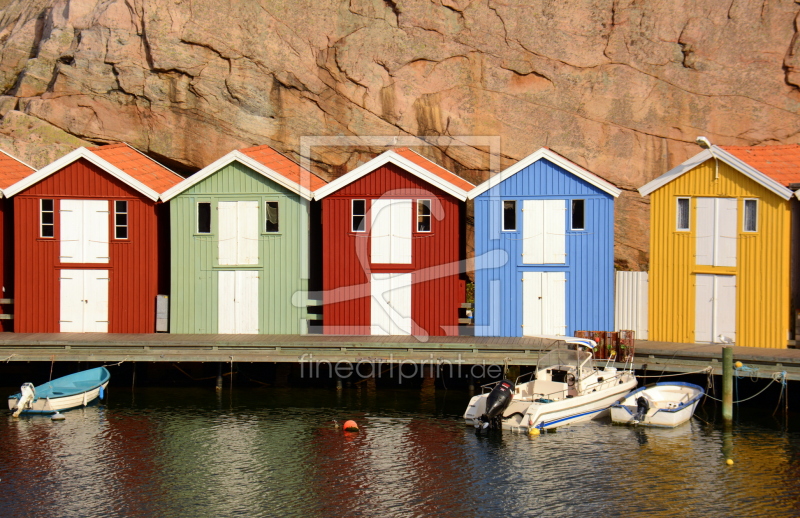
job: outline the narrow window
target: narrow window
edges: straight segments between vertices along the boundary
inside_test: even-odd
[[[352,232],[365,232],[366,207],[366,200],[352,200]]]
[[[689,198],[677,198],[677,223],[676,228],[680,231],[686,231],[690,230],[689,209]]]
[[[115,201],[115,239],[128,239],[128,201]]]
[[[275,233],[279,232],[279,202],[275,201],[267,201],[266,204],[266,226],[265,231],[269,233]]]
[[[503,231],[513,231],[517,230],[516,223],[516,200],[503,200]]]
[[[197,204],[197,234],[211,234],[211,202],[201,202]]]
[[[744,232],[757,232],[757,209],[758,207],[756,199],[744,199],[744,217],[743,228]]]
[[[571,225],[572,230],[585,230],[585,200],[581,199],[572,200]]]
[[[431,200],[417,200],[417,232],[431,232]]]
[[[40,237],[50,238],[54,237],[54,199],[43,199],[39,201],[41,210],[40,213]]]

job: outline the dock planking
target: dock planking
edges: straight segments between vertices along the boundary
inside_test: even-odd
[[[459,336],[453,337],[301,335],[120,334],[85,333],[0,333],[0,361],[9,362],[27,361],[150,362],[261,362],[293,363],[300,362],[379,362],[383,363],[424,362],[429,363],[535,365],[542,351],[553,343],[552,339],[535,337],[507,338]],[[665,342],[636,341],[634,368],[653,374],[659,373],[670,374],[696,372],[710,366],[714,375],[722,373],[722,344],[689,344]],[[747,376],[771,378],[775,372],[786,372],[787,380],[800,380],[800,350],[734,347],[734,358],[748,366]]]

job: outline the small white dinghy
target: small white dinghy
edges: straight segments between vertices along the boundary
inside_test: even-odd
[[[662,427],[675,427],[689,420],[692,416],[698,403],[704,394],[704,389],[698,385],[682,382],[661,382],[638,388],[611,407],[611,414],[612,422],[623,424],[640,424],[645,426]]]

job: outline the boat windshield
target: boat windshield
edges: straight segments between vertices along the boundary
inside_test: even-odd
[[[547,354],[540,358],[537,364],[537,371],[556,365],[563,366],[572,366],[579,370],[592,357],[591,353],[585,350],[579,350],[575,348],[570,348],[566,346],[551,349]]]

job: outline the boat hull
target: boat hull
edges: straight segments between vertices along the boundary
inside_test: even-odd
[[[30,405],[31,407],[22,411],[22,414],[51,414],[65,410],[86,406],[95,400],[99,397],[100,387],[95,388],[82,393],[63,397],[53,398],[39,398]],[[18,399],[14,397],[8,398],[9,409],[13,410],[16,406]],[[105,390],[109,382],[105,382],[101,387]]]
[[[61,377],[31,389],[28,394],[34,396],[33,402],[22,394],[30,384],[23,385],[21,392],[8,397],[9,409],[14,410],[22,398],[24,409],[19,413],[36,414],[50,414],[69,409],[87,405],[98,398],[107,386],[110,380],[110,374],[105,367],[99,367]]]
[[[704,394],[703,388],[689,383],[677,382],[665,382],[641,388],[631,393],[623,400],[611,407],[611,418],[613,423],[654,427],[671,428],[676,427],[690,420],[700,400]],[[647,396],[651,406],[642,419],[635,419],[638,410],[637,398],[643,395]]]
[[[504,413],[502,428],[513,431],[527,432],[532,428],[545,430],[607,417],[609,408],[636,387],[637,381],[632,374],[622,373],[614,384],[609,384],[601,390],[587,394],[552,402],[542,403],[514,399]],[[486,395],[483,394],[472,398],[464,417],[466,425],[478,425],[480,416],[484,413]]]

